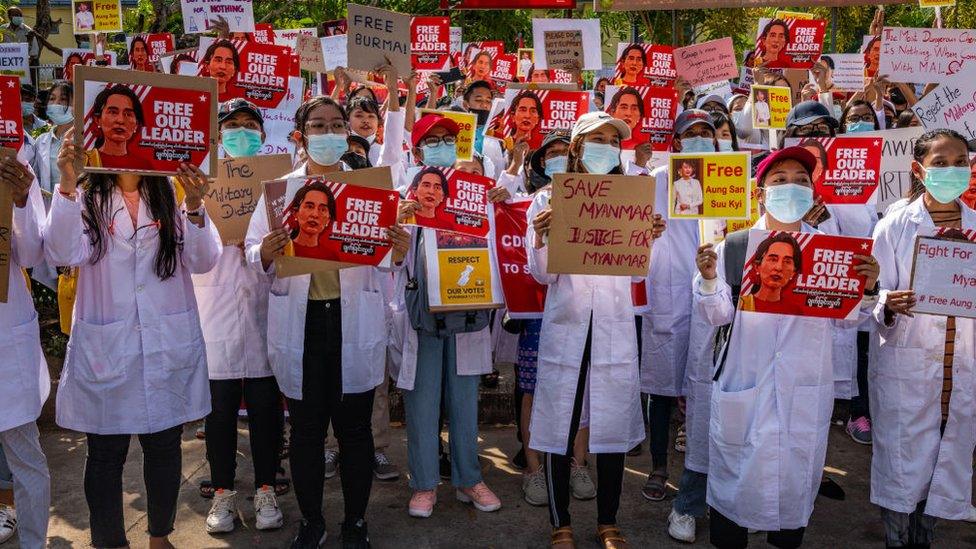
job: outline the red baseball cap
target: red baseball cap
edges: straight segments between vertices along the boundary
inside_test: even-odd
[[[417,147],[420,141],[435,127],[443,127],[455,136],[459,133],[460,129],[456,122],[448,118],[438,114],[427,114],[418,119],[414,124],[411,136],[411,140],[414,147]]]
[[[764,177],[773,165],[781,161],[791,159],[796,161],[803,165],[806,170],[811,176],[815,170],[818,162],[815,156],[806,148],[799,146],[792,146],[775,151],[762,160],[757,167],[755,176],[757,184],[762,185]]]

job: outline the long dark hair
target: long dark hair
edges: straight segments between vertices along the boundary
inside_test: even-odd
[[[613,115],[621,100],[624,95],[631,95],[636,98],[641,120],[645,117],[644,101],[637,89],[631,86],[627,86],[619,90],[614,96],[609,105],[604,111],[612,115]]]
[[[761,264],[765,256],[773,244],[778,243],[784,243],[792,246],[795,270],[795,274],[802,274],[803,270],[802,255],[802,251],[796,239],[788,232],[778,232],[775,235],[768,237],[760,243],[754,255],[753,263],[757,266]],[[761,283],[753,285],[752,294],[758,293],[761,287]]]
[[[945,137],[958,140],[970,151],[969,143],[964,136],[954,130],[943,128],[931,130],[926,132],[916,140],[913,151],[913,159],[917,162],[921,164],[930,151],[933,143],[939,139]],[[913,202],[925,193],[924,183],[914,173],[914,171],[910,171],[911,186],[905,195],[909,202]]]
[[[159,245],[154,261],[154,273],[163,281],[175,275],[183,245],[183,231],[177,219],[177,205],[173,187],[165,176],[142,176],[139,181],[138,188],[140,198],[146,202],[150,214],[157,226],[159,237]],[[116,183],[115,176],[110,174],[88,173],[82,182],[84,207],[82,211],[82,220],[93,251],[89,261],[93,265],[97,263],[105,256],[110,238],[109,234],[116,216],[120,212],[112,210],[112,194]],[[136,231],[144,229],[140,226]]]
[[[138,134],[138,127],[145,127],[145,120],[140,99],[131,88],[123,84],[116,84],[109,87],[104,88],[96,97],[93,103],[92,110],[92,115],[100,118],[109,98],[114,95],[123,95],[130,99],[137,122],[137,127],[136,134]],[[100,132],[96,138],[94,146],[97,150],[104,142],[104,137]]]
[[[206,51],[201,64],[207,66],[218,48],[224,48],[229,49],[232,53],[232,57],[234,64],[235,72],[240,70],[240,60],[239,53],[233,42],[227,39],[218,39],[209,46]]]
[[[329,226],[336,221],[336,207],[334,194],[327,184],[321,181],[315,181],[313,180],[297,190],[292,200],[286,209],[286,215],[294,216],[301,207],[302,203],[309,192],[318,191],[326,195],[328,202],[327,207],[330,218]],[[296,223],[288,235],[293,240],[298,236],[300,229]]]
[[[840,128],[843,128],[846,134],[846,126],[848,114],[854,107],[861,106],[867,107],[873,118],[874,124],[874,128],[876,131],[881,129],[877,115],[872,104],[862,99],[858,99],[850,102],[843,110],[839,122]]]
[[[718,129],[726,125],[728,126],[730,131],[733,150],[738,151],[739,149],[739,143],[737,137],[737,130],[731,116],[721,111],[713,111],[710,113],[716,132],[716,143],[718,138]]]
[[[150,50],[147,43],[145,39],[142,35],[136,35],[131,40],[128,52],[129,62],[131,64],[133,63],[132,56],[137,42],[142,44],[145,51],[146,51],[147,57],[146,61],[147,65],[153,65],[152,61],[149,58],[150,54]]]

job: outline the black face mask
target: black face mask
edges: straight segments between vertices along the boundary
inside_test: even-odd
[[[477,115],[477,125],[482,126],[486,124],[488,120],[489,112],[488,110],[478,109],[470,109],[470,112]]]
[[[526,190],[530,195],[549,185],[551,181],[548,177],[539,174],[533,169],[529,168],[525,171],[528,177],[527,177],[524,183]]]

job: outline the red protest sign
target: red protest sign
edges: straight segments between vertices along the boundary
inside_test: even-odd
[[[360,186],[314,177],[270,181],[263,183],[269,221],[272,229],[288,228],[291,240],[285,250],[286,256],[344,263],[350,263],[374,266],[390,262],[392,246],[386,230],[396,222],[400,194],[393,190]]]
[[[506,111],[489,122],[485,135],[504,140],[507,148],[521,140],[528,140],[530,150],[539,147],[545,135],[557,131],[569,132],[577,119],[589,110],[589,96],[587,92],[555,90],[535,90],[529,89],[517,90],[509,88],[506,92]]]
[[[411,63],[414,69],[423,70],[442,70],[450,57],[450,19],[446,17],[413,17],[411,21]]]
[[[255,42],[263,44],[275,44],[275,32],[272,24],[268,23],[255,23],[255,31],[252,36]]]
[[[211,43],[202,53],[198,53],[199,76],[209,76],[217,81],[220,102],[240,97],[244,98],[261,108],[277,108],[288,92],[288,78],[292,72],[292,65],[294,58],[290,47],[271,44],[264,44],[252,41],[220,39]]]
[[[871,255],[874,240],[821,234],[758,230],[753,228],[750,232],[738,308],[744,311],[839,319],[854,318],[864,293],[866,277],[855,272],[854,267],[862,262],[855,255]]]
[[[482,42],[465,43],[463,53],[461,56],[461,67],[468,81],[472,81],[481,80],[490,81],[493,66],[493,62],[499,55],[504,53],[504,42],[500,41],[482,41]]]
[[[625,121],[631,129],[631,138],[620,143],[623,150],[632,150],[638,145],[650,141],[654,151],[668,151],[673,137],[673,125],[678,105],[677,94],[675,88],[664,88],[648,86],[636,87],[606,86],[606,112],[617,118]]]
[[[677,74],[674,63],[672,46],[648,44],[618,43],[617,63],[614,78],[615,83],[622,86],[646,86],[673,87]]]
[[[150,72],[155,72],[155,65],[159,60],[160,56],[174,50],[174,41],[172,33],[156,33],[152,34],[141,34],[134,36],[130,39],[128,52],[130,68]]]
[[[488,191],[495,186],[494,180],[481,175],[463,172],[450,168],[427,167],[418,171],[412,180],[407,192],[407,199],[418,201],[420,208],[413,217],[407,220],[405,224],[449,231],[485,239],[490,229],[487,212]]]
[[[0,146],[14,150],[19,151],[23,142],[23,119],[21,106],[20,83],[20,76],[14,76],[0,75]]]
[[[753,65],[768,68],[811,69],[821,55],[827,21],[816,19],[774,19],[762,18],[760,22]]]
[[[788,139],[787,144],[799,145],[811,151],[818,160],[818,166],[813,175],[816,195],[823,198],[825,204],[867,204],[876,202],[881,172],[882,152],[885,141],[880,137],[868,137],[842,136],[834,138],[818,138]]]
[[[527,228],[527,211],[532,202],[530,199],[494,204],[494,230],[496,261],[499,267],[500,279],[509,316],[513,318],[541,318],[545,301],[547,286],[538,283],[530,273],[524,240]]]
[[[518,67],[518,60],[516,54],[500,54],[495,57],[491,74],[491,79],[494,84],[499,90],[504,91],[507,84],[515,81]]]

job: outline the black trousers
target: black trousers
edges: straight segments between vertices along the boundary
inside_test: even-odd
[[[741,549],[748,546],[748,532],[747,528],[740,526],[710,506],[710,541],[713,546],[722,549]],[[770,545],[783,549],[793,549],[801,546],[805,531],[803,527],[796,529],[767,532],[767,541]]]
[[[856,376],[858,391],[859,395],[851,399],[851,410],[850,414],[852,418],[865,417],[870,418],[868,387],[868,367],[869,355],[870,333],[862,331],[857,331],[857,367]]]
[[[591,329],[587,337],[575,397],[566,451],[565,455],[549,453],[545,455],[546,462],[545,472],[549,493],[549,512],[551,525],[555,528],[571,525],[569,512],[571,463],[575,438],[579,428],[587,376],[590,364],[591,342]],[[597,496],[598,524],[604,525],[616,524],[616,515],[619,505],[623,479],[625,456],[624,452],[623,453],[597,454],[596,460],[597,476]]]
[[[343,394],[341,372],[342,368],[341,357],[342,340],[340,299],[327,301],[308,301],[306,317],[303,369],[302,400],[287,399],[291,427],[290,462],[294,489],[303,517],[310,522],[324,524],[322,509],[324,474],[324,454],[326,425],[332,422],[339,449],[340,478],[344,496],[345,524],[351,526],[365,516],[372,484],[374,448],[371,429],[371,419],[374,390],[353,394]]]
[[[211,480],[214,488],[233,490],[236,476],[237,437],[237,419],[242,396],[245,402],[250,440],[250,447],[254,470],[254,487],[274,486],[282,435],[283,412],[278,384],[274,376],[269,377],[220,380],[210,380],[212,411],[205,419],[207,459],[211,470]]]
[[[122,474],[132,435],[102,435],[88,433],[87,437],[87,456],[84,477],[85,496],[89,508],[92,546],[99,548],[112,548],[128,546],[123,516],[123,501]],[[181,481],[181,444],[182,424],[156,433],[137,435],[143,451],[143,473],[147,497],[148,530],[151,537],[168,536],[174,529],[177,502]]]
[[[652,471],[663,470],[667,473],[668,463],[668,453],[671,415],[676,399],[672,397],[652,394],[650,400],[648,421],[650,426],[650,450],[652,458]]]

